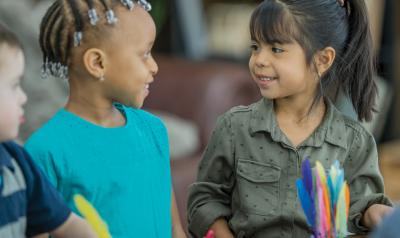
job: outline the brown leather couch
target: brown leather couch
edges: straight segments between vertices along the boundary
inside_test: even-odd
[[[205,147],[215,125],[217,117],[234,106],[239,105],[247,105],[259,99],[260,94],[255,84],[251,79],[247,65],[228,62],[218,61],[195,62],[180,58],[173,58],[165,56],[155,56],[156,60],[159,66],[159,72],[155,79],[156,80],[151,86],[151,93],[145,102],[144,109],[157,110],[168,112],[193,122],[198,126],[200,134],[200,149],[195,153],[185,158],[174,159],[171,164],[174,189],[183,226],[186,230],[186,207],[188,186],[195,181],[198,163],[201,159],[201,155]]]

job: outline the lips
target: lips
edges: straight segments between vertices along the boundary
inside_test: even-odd
[[[150,91],[149,88],[150,90],[150,84],[152,82],[150,82],[146,84],[145,83],[144,90],[144,97],[147,97],[149,95]]]
[[[276,79],[275,77],[259,77],[258,79],[262,81],[270,81]]]
[[[255,77],[256,75],[257,79],[264,81],[270,81],[276,79],[277,79],[277,77],[272,75],[266,74],[257,74],[256,72]]]
[[[278,77],[273,76],[269,75],[259,74],[255,74],[255,80],[259,87],[265,89],[271,86],[278,78]]]

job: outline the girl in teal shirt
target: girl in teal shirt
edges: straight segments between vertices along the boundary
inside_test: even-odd
[[[145,1],[133,1],[129,0],[117,1],[90,0],[84,1],[65,1],[57,0],[48,10],[42,21],[40,36],[40,43],[44,56],[43,76],[52,75],[69,80],[70,94],[66,106],[62,109],[28,140],[26,147],[34,159],[62,194],[73,210],[73,194],[82,194],[94,205],[107,223],[113,238],[134,237],[184,237],[177,213],[176,205],[171,185],[168,144],[166,130],[162,122],[154,116],[140,109],[149,92],[149,87],[159,69],[150,52],[156,35],[154,22],[147,12],[152,7]]]

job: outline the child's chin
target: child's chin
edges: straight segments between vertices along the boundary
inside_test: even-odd
[[[0,134],[0,142],[8,141],[11,140],[15,140],[18,136],[18,130],[15,130],[15,131],[8,133],[4,134]]]
[[[262,97],[266,99],[271,100],[275,99],[277,98],[269,94],[261,93]]]
[[[133,102],[128,106],[139,109],[143,107],[144,101],[142,100],[140,101]]]

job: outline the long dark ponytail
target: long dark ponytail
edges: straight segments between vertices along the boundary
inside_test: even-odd
[[[342,82],[342,87],[350,96],[354,107],[360,120],[371,120],[374,108],[377,91],[376,85],[373,77],[375,70],[375,65],[373,53],[373,45],[369,22],[367,9],[364,0],[347,0],[347,6],[349,13],[349,33],[347,45],[345,48],[344,54],[338,62],[337,72],[337,76]]]

